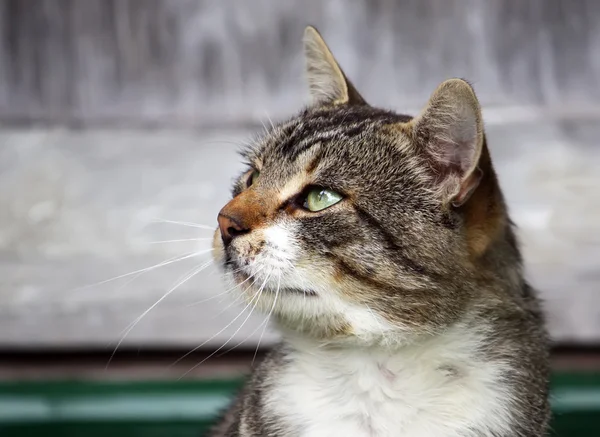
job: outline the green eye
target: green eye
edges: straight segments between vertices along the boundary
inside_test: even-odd
[[[307,195],[303,206],[307,209],[312,212],[320,211],[329,207],[341,201],[343,197],[338,193],[334,191],[318,187],[315,187],[309,191]]]
[[[260,173],[258,170],[254,170],[248,179],[247,183],[247,187],[249,187],[256,183],[257,180],[260,175]]]

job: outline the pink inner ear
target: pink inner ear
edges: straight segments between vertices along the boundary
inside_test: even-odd
[[[476,98],[467,84],[457,80],[444,82],[434,93],[427,107],[415,123],[416,135],[420,141],[432,171],[434,187],[445,201],[449,202],[456,198],[460,203],[477,185],[478,177],[470,178],[476,167],[482,145],[481,122],[481,116]]]
[[[454,142],[441,140],[433,140],[428,149],[429,153],[432,158],[430,162],[435,174],[435,183],[442,183],[450,177],[460,180],[470,168],[474,154],[474,148],[469,144],[459,144]]]
[[[439,148],[439,154],[436,154],[435,158],[438,158],[440,166],[446,166],[448,172],[457,172],[461,176],[471,168],[475,157],[475,143],[476,139],[474,138],[469,141],[465,140],[458,142],[445,141],[435,142],[437,143],[435,147]]]
[[[453,198],[452,202],[453,206],[458,207],[464,204],[470,197],[478,186],[483,176],[483,172],[477,167],[460,185],[460,189],[457,195]]]
[[[429,153],[439,161],[436,166],[447,167],[439,169],[445,173],[453,173],[461,179],[466,176],[466,173],[475,167],[477,157],[478,141],[478,118],[475,109],[464,102],[457,100],[453,104],[441,105],[428,113],[423,122],[429,125],[430,135],[430,141],[428,145]]]

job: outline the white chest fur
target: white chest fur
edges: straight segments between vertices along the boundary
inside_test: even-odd
[[[502,377],[507,368],[507,363],[484,361],[477,352],[481,336],[466,333],[453,332],[439,338],[389,354],[378,350],[326,350],[302,344],[294,354],[292,365],[283,372],[269,398],[268,408],[296,429],[303,429],[302,437],[466,437],[505,434],[511,427],[511,406],[514,398],[507,385],[502,383]]]

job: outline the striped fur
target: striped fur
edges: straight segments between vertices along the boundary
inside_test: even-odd
[[[254,372],[243,391],[213,433],[214,437],[245,436],[473,436],[545,436],[549,413],[547,347],[543,318],[535,293],[524,280],[519,249],[488,152],[478,102],[469,84],[455,79],[440,86],[422,113],[416,118],[370,107],[354,89],[336,64],[318,72],[320,82],[333,73],[333,82],[316,88],[315,103],[295,117],[276,126],[243,154],[249,169],[235,182],[232,201],[221,211],[245,229],[227,245],[215,234],[216,257],[234,283],[245,283],[236,290],[258,309],[271,314],[284,340]],[[302,209],[302,199],[309,186],[321,186],[342,193],[344,200],[316,214]],[[308,30],[310,49],[309,63],[330,62],[335,62],[319,35]],[[256,169],[261,175],[250,185],[249,176]]]

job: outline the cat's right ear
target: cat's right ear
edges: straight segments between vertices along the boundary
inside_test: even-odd
[[[472,88],[466,81],[459,79],[451,79],[442,83],[433,93],[425,109],[409,123],[417,146],[427,160],[433,183],[432,188],[440,194],[444,202],[450,202],[455,206],[459,206],[466,202],[479,184],[482,174],[478,166],[484,143],[483,124],[479,102]]]
[[[319,33],[314,27],[308,26],[305,30],[303,38],[307,77],[313,104],[319,105],[342,104],[358,104],[365,105],[366,102],[346,77],[339,65]]]

